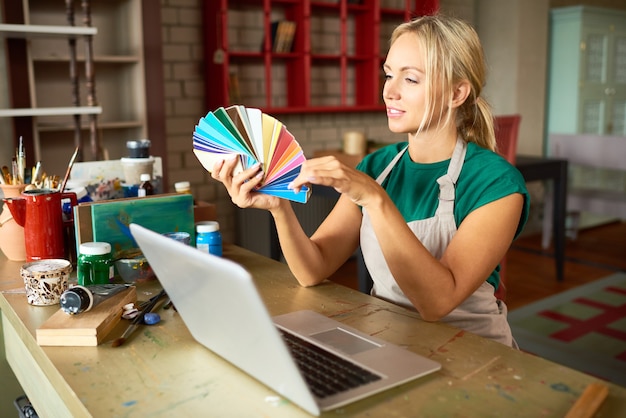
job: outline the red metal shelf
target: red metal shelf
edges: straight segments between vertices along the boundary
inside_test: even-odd
[[[383,109],[381,101],[381,58],[385,53],[386,45],[382,41],[390,34],[384,33],[383,24],[387,28],[419,15],[435,13],[438,8],[438,0],[405,0],[403,7],[394,8],[384,7],[390,2],[382,0],[325,0],[215,0],[204,3],[205,9],[206,103],[208,110],[236,103],[261,108],[267,113],[305,113],[370,111]],[[296,22],[296,29],[291,52],[273,52],[270,36],[272,22],[283,19]],[[337,36],[337,44],[324,40],[323,36]]]

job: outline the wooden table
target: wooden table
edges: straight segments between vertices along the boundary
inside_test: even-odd
[[[565,232],[568,173],[568,162],[564,159],[518,155],[516,158],[516,166],[527,182],[538,181],[552,181],[552,196],[545,195],[544,215],[548,221],[551,216],[554,241],[554,248],[556,268],[556,277],[558,281],[562,281],[563,277],[565,253]]]
[[[24,293],[6,292],[0,296],[7,359],[40,416],[65,417],[229,416],[236,417],[305,417],[305,412],[237,369],[194,341],[174,310],[161,310],[162,322],[153,326],[144,326],[124,345],[112,349],[110,342],[121,334],[125,324],[120,324],[99,347],[41,347],[36,344],[35,330],[59,308],[28,306]],[[234,246],[225,246],[224,256],[244,265],[252,273],[269,310],[274,315],[301,309],[311,309],[440,362],[444,368],[434,374],[371,397],[327,414],[354,417],[403,416],[494,416],[563,417],[589,383],[598,381],[593,377],[442,324],[422,322],[413,312],[339,285],[327,283],[311,288],[300,287],[284,264]],[[602,417],[626,416],[626,388],[610,384],[610,395],[601,407]],[[0,263],[0,287],[6,289],[22,286],[17,272],[21,264],[1,258]],[[158,281],[138,287],[138,298],[143,301],[158,291]],[[206,318],[218,322],[221,318]]]

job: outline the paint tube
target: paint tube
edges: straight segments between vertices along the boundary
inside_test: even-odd
[[[76,285],[63,292],[60,298],[60,305],[62,310],[68,314],[77,314],[91,310],[95,306],[114,295],[128,288],[131,285],[125,284],[102,284],[98,285],[87,285],[89,286]]]

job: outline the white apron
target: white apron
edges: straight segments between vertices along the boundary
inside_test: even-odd
[[[438,207],[433,218],[409,222],[408,226],[434,257],[440,259],[457,230],[453,212],[455,200],[455,186],[465,158],[467,144],[460,137],[457,142],[446,174],[437,179],[440,190]],[[478,289],[441,321],[465,330],[516,348],[507,319],[507,309],[505,303],[496,299],[493,286],[485,280]],[[360,236],[360,243],[366,265],[374,283],[371,294],[399,305],[415,309],[398,285],[390,272],[379,245],[366,210],[364,207]],[[409,146],[398,153],[376,180],[381,185],[406,150]]]

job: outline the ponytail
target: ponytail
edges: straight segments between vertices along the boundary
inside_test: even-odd
[[[474,99],[470,96],[466,101],[459,109],[457,121],[457,127],[462,138],[467,142],[473,142],[482,147],[496,152],[496,143],[494,127],[494,120],[490,105],[481,97]]]

